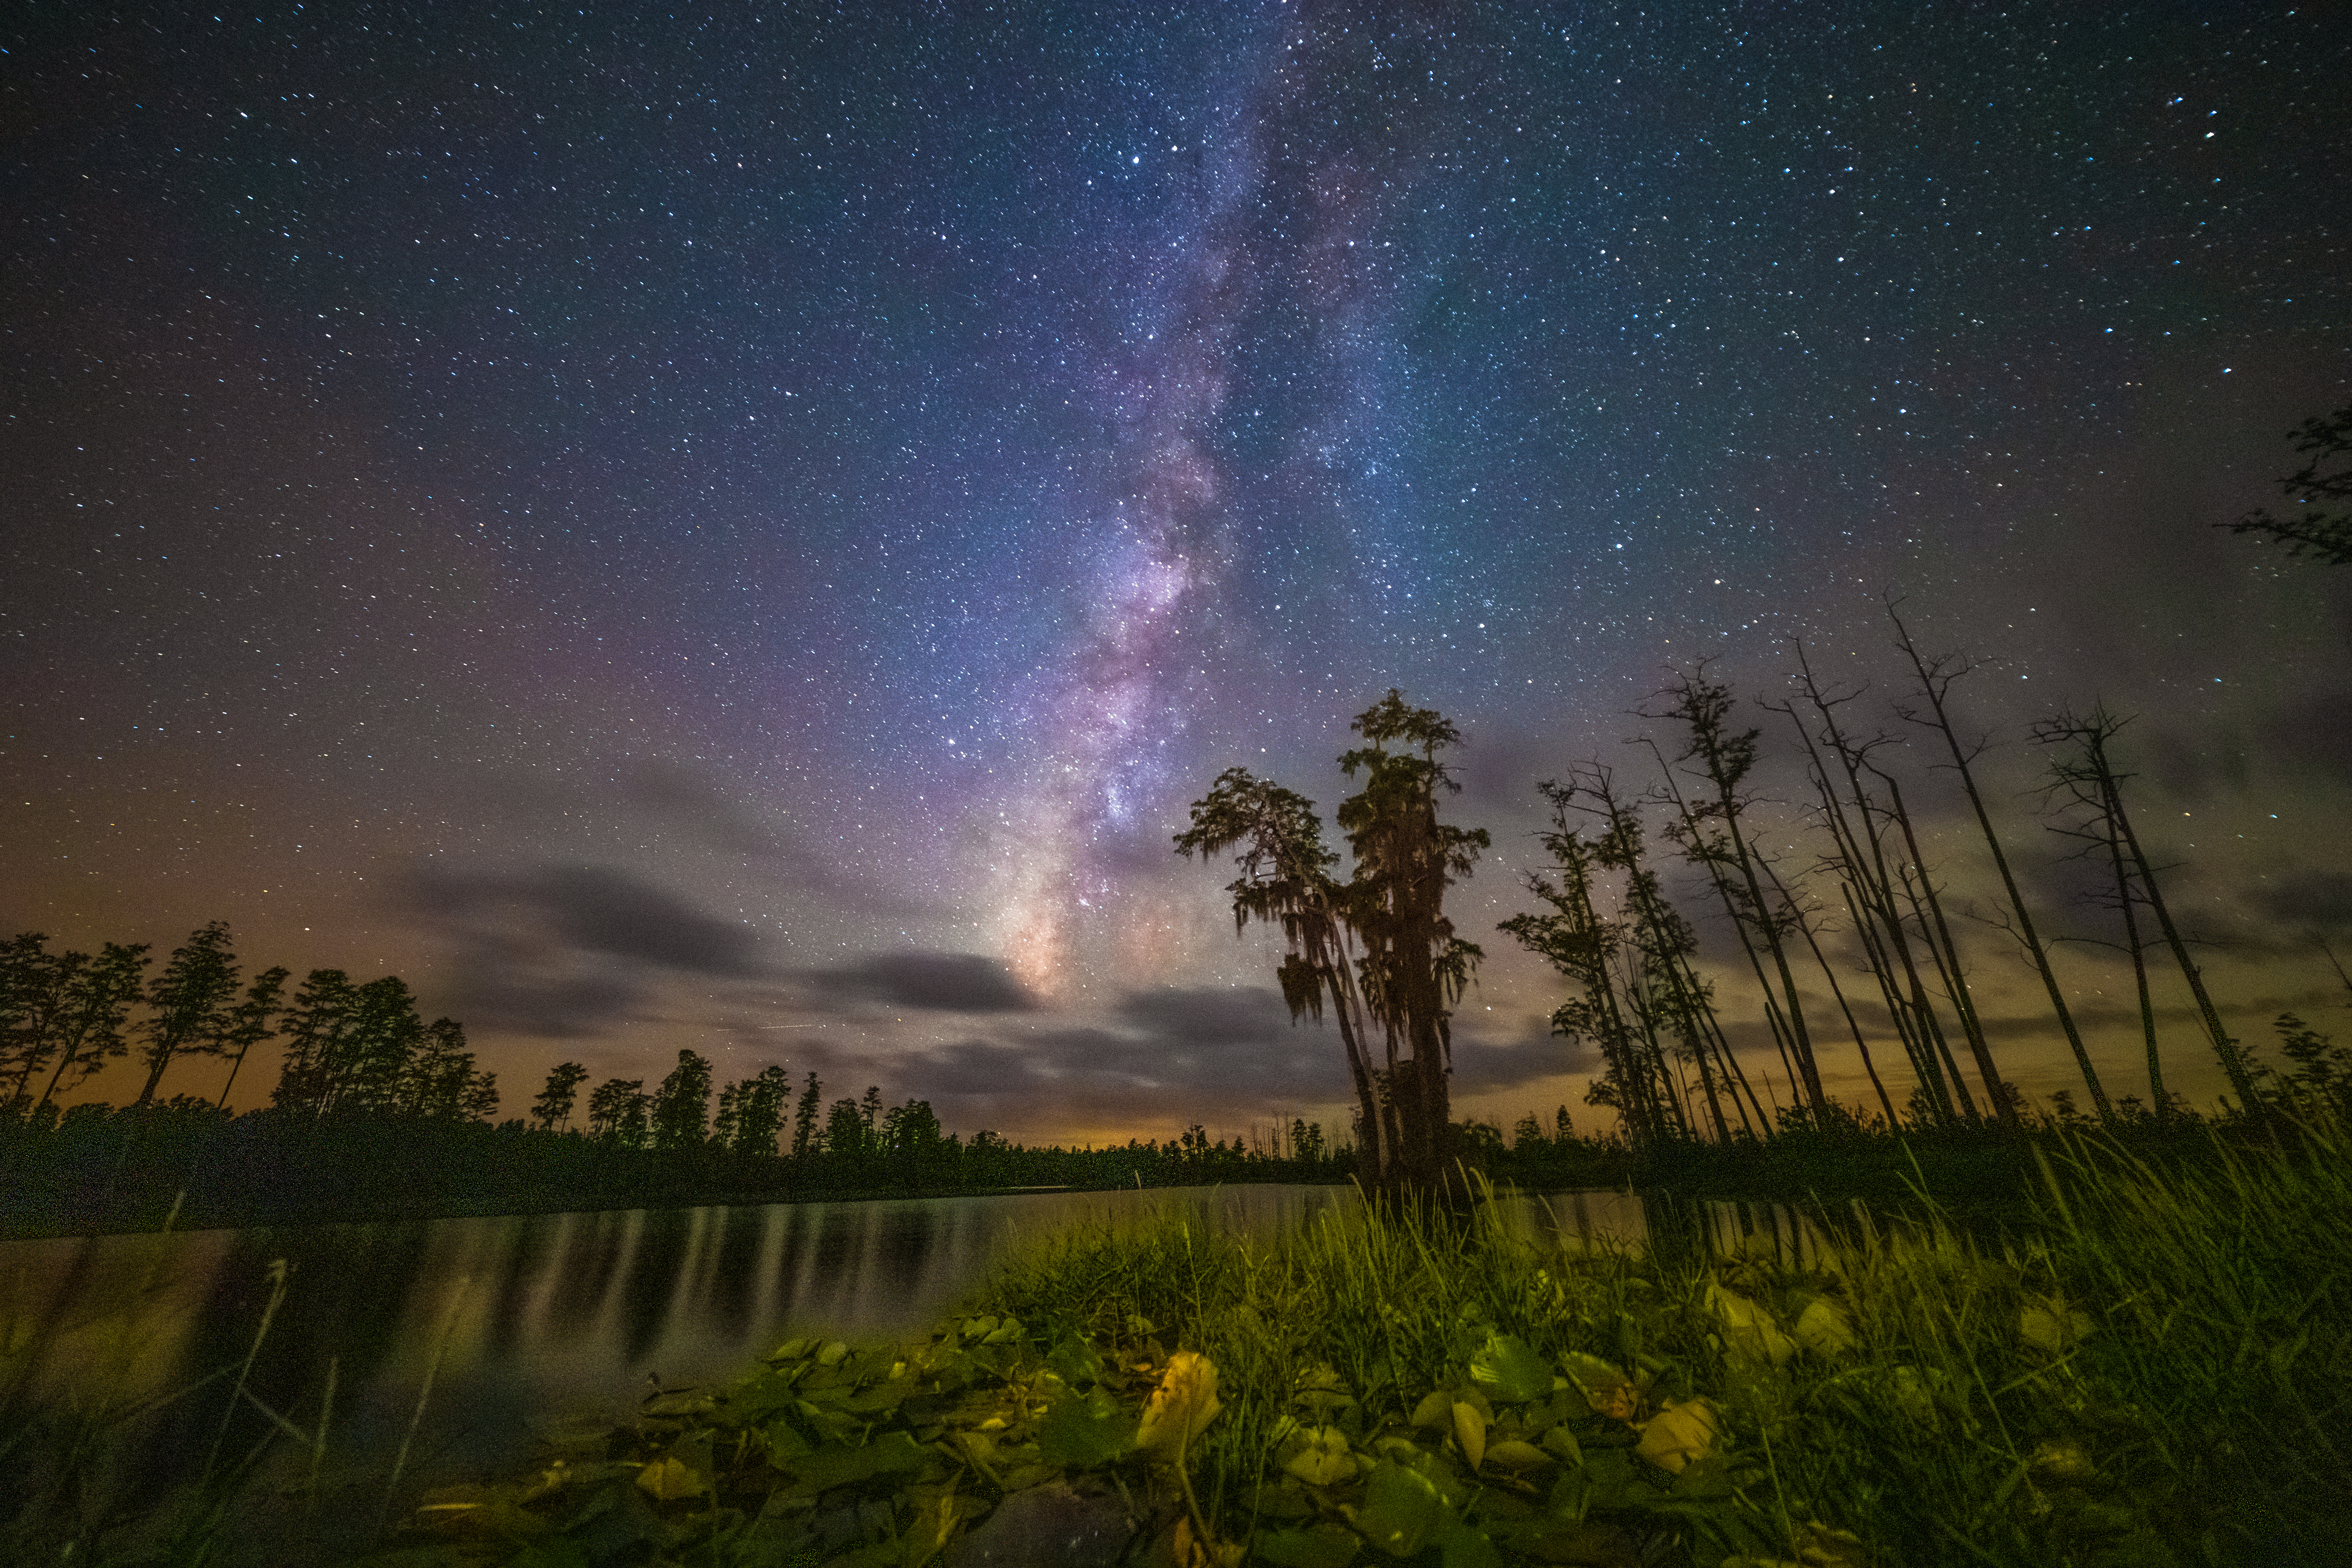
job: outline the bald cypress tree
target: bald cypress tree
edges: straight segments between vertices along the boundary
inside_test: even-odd
[[[1334,1003],[1359,1091],[1365,1170],[1373,1185],[1434,1188],[1443,1184],[1449,1126],[1450,1013],[1484,954],[1458,935],[1444,911],[1444,893],[1490,843],[1486,831],[1455,827],[1437,819],[1438,796],[1459,789],[1441,754],[1462,743],[1458,731],[1433,710],[1412,709],[1393,688],[1350,724],[1366,743],[1341,755],[1342,772],[1363,784],[1336,813],[1354,855],[1353,876],[1342,885],[1328,875],[1337,858],[1323,847],[1311,801],[1236,769],[1223,774],[1210,795],[1192,804],[1192,827],[1175,840],[1180,853],[1208,855],[1245,843],[1234,892],[1237,929],[1255,919],[1283,925],[1290,949],[1277,974],[1295,1017]],[[1370,1066],[1367,1019],[1383,1037],[1383,1066]]]
[[[1242,873],[1226,889],[1232,896],[1237,936],[1255,920],[1281,927],[1288,949],[1276,976],[1293,1021],[1332,1010],[1357,1100],[1365,1171],[1378,1185],[1392,1171],[1395,1138],[1372,1066],[1365,1054],[1366,1023],[1353,973],[1352,935],[1348,926],[1344,888],[1330,873],[1339,857],[1324,846],[1313,801],[1239,768],[1221,773],[1208,795],[1192,804],[1190,829],[1174,839],[1180,854],[1207,858],[1240,845],[1234,863]]]

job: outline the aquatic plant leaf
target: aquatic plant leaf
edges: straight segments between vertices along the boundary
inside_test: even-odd
[[[642,1467],[635,1479],[636,1486],[658,1501],[672,1501],[705,1494],[711,1489],[709,1477],[697,1471],[679,1458],[670,1456]]]
[[[775,1362],[794,1361],[806,1356],[817,1346],[817,1342],[807,1338],[794,1338],[787,1342],[777,1349],[769,1359]]]
[[[1277,1568],[1347,1568],[1360,1552],[1362,1542],[1355,1533],[1334,1525],[1319,1525],[1260,1533],[1252,1544],[1257,1558]]]
[[[1024,1330],[1017,1319],[1008,1317],[981,1339],[981,1343],[984,1345],[999,1345],[1016,1342],[1023,1337]]]
[[[859,1447],[828,1447],[789,1461],[796,1492],[817,1493],[839,1486],[860,1483],[878,1476],[918,1472],[925,1468],[930,1456],[905,1431],[891,1431]]]
[[[1444,1568],[1501,1568],[1501,1559],[1493,1542],[1461,1519],[1449,1516],[1439,1526],[1434,1538],[1442,1555]]]
[[[2077,1443],[2054,1441],[2042,1442],[2032,1455],[2030,1464],[2034,1473],[2045,1481],[2067,1484],[2087,1481],[2096,1476],[2095,1467]]]
[[[2053,1297],[2042,1301],[2029,1302],[2021,1311],[2020,1332],[2029,1343],[2047,1352],[2057,1354],[2091,1334],[2095,1324],[2087,1313],[2069,1306],[2063,1298]]]
[[[1073,1393],[1053,1402],[1038,1425],[1036,1439],[1041,1456],[1046,1462],[1076,1469],[1106,1464],[1131,1450],[1136,1440],[1136,1424],[1102,1388],[1097,1386],[1082,1396]]]
[[[1722,1327],[1725,1349],[1737,1359],[1780,1367],[1798,1352],[1799,1343],[1785,1332],[1770,1312],[1751,1300],[1710,1282],[1706,1298],[1708,1310]]]
[[[1580,1389],[1591,1409],[1608,1417],[1631,1422],[1638,1412],[1640,1394],[1631,1379],[1609,1363],[1582,1352],[1571,1352],[1561,1359],[1566,1375]]]
[[[565,1537],[531,1543],[506,1563],[506,1568],[593,1568],[588,1552],[578,1542]]]
[[[1346,1434],[1337,1427],[1326,1426],[1297,1432],[1285,1446],[1295,1450],[1283,1458],[1280,1468],[1310,1486],[1329,1486],[1353,1479],[1359,1470]]]
[[[1572,1431],[1565,1425],[1555,1425],[1545,1431],[1540,1440],[1541,1447],[1555,1456],[1564,1464],[1571,1467],[1581,1466],[1584,1460],[1580,1446]]]
[[[835,1366],[849,1354],[851,1347],[845,1342],[836,1340],[826,1343],[815,1352],[815,1360],[820,1366],[828,1367]]]
[[[1245,1549],[1241,1543],[1221,1543],[1210,1539],[1204,1540],[1195,1535],[1189,1517],[1180,1517],[1172,1531],[1171,1551],[1179,1568],[1240,1568]]]
[[[1512,1438],[1496,1442],[1486,1447],[1485,1457],[1487,1462],[1502,1468],[1515,1472],[1550,1467],[1559,1462],[1552,1454],[1522,1439]]]
[[[1100,1355],[1089,1342],[1082,1339],[1074,1338],[1064,1341],[1046,1357],[1046,1367],[1073,1387],[1081,1387],[1101,1382],[1104,1373],[1104,1366]]]
[[[780,1412],[797,1407],[796,1374],[771,1371],[733,1388],[715,1415],[719,1424],[733,1426],[758,1425]]]
[[[1500,1333],[1490,1335],[1469,1362],[1471,1378],[1492,1398],[1502,1404],[1523,1404],[1543,1397],[1552,1390],[1551,1366],[1518,1336]]]
[[[1365,1501],[1353,1519],[1358,1529],[1373,1545],[1394,1557],[1412,1557],[1427,1545],[1447,1516],[1444,1502],[1434,1484],[1423,1474],[1391,1461],[1376,1466],[1367,1483]]]
[[[1450,1430],[1453,1423],[1453,1398],[1448,1393],[1438,1391],[1426,1395],[1415,1407],[1411,1418],[1411,1424],[1417,1427],[1439,1431]]]
[[[593,1560],[600,1563],[636,1555],[648,1542],[657,1548],[667,1542],[671,1532],[635,1485],[617,1480],[593,1491],[564,1526],[565,1534],[578,1542]]]
[[[1672,1473],[1680,1473],[1688,1464],[1712,1451],[1722,1436],[1720,1420],[1707,1400],[1698,1398],[1670,1405],[1643,1426],[1641,1441],[1634,1451],[1637,1457]]]
[[[1301,1376],[1294,1397],[1297,1402],[1316,1415],[1328,1418],[1331,1413],[1355,1404],[1356,1400],[1338,1373],[1328,1366],[1318,1364]]]
[[[1801,1310],[1793,1326],[1793,1335],[1803,1348],[1823,1360],[1839,1360],[1859,1348],[1860,1342],[1845,1311],[1827,1297],[1816,1297]]]
[[[1466,1463],[1474,1472],[1479,1468],[1483,1461],[1487,1424],[1475,1408],[1467,1403],[1456,1402],[1452,1406],[1453,1434]]]
[[[1171,1357],[1159,1384],[1148,1403],[1138,1428],[1138,1447],[1175,1457],[1214,1416],[1222,1407],[1216,1396],[1217,1376],[1215,1366],[1198,1352],[1180,1352]]]

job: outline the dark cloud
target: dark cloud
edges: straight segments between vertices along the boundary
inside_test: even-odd
[[[1601,1065],[1598,1048],[1586,1040],[1570,1041],[1546,1031],[1530,1031],[1519,1037],[1492,1042],[1456,1037],[1453,1055],[1452,1093],[1460,1097],[1514,1089],[1546,1078],[1598,1071]]]
[[[1323,1107],[1351,1108],[1353,1092],[1336,1028],[1307,1019],[1294,1025],[1277,992],[1265,987],[1164,987],[1128,994],[1113,1010],[1118,1026],[1040,1029],[996,1041],[976,1039],[906,1058],[898,1070],[954,1126],[1013,1131],[1054,1125],[1150,1126],[1160,1121],[1171,1134],[1193,1120],[1227,1131]],[[1456,1038],[1453,1086],[1457,1096],[1508,1089],[1561,1073],[1590,1070],[1591,1051],[1532,1030],[1524,1037],[1492,1041]]]
[[[1260,987],[1161,988],[1129,994],[1118,1004],[1119,1016],[1163,1040],[1208,1045],[1266,1042],[1283,1037],[1294,1027],[1287,1008],[1276,991]]]
[[[411,874],[405,891],[409,910],[430,920],[469,926],[485,919],[523,919],[541,923],[566,945],[669,970],[715,975],[747,975],[756,973],[756,939],[747,928],[703,914],[656,884],[614,868],[578,865],[543,867],[523,873],[463,873],[430,867]]]
[[[2246,904],[2266,920],[2302,930],[2338,931],[2352,928],[2352,873],[2331,870],[2312,869],[2296,872],[2269,882],[2244,895]]]
[[[2266,726],[2263,739],[2281,752],[2339,777],[2352,775],[2352,691],[2295,693],[2278,709]]]
[[[851,964],[806,973],[803,978],[818,992],[839,998],[875,1001],[897,1006],[950,1012],[989,1013],[1029,1010],[1036,1005],[1002,962],[976,954],[923,951],[876,954]]]
[[[401,890],[401,906],[411,918],[443,939],[454,955],[454,975],[446,1002],[462,1021],[475,1027],[558,1037],[593,1035],[630,1019],[653,980],[665,973],[737,978],[759,973],[756,940],[748,930],[705,914],[657,885],[618,869],[582,865],[551,865],[517,872],[469,872],[435,867],[411,872]]]

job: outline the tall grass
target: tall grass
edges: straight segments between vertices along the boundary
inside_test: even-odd
[[[1402,1205],[1332,1211],[1271,1245],[1219,1237],[1183,1225],[1072,1236],[992,1285],[985,1302],[1055,1336],[1147,1321],[1166,1344],[1202,1351],[1223,1373],[1231,1417],[1212,1427],[1200,1448],[1203,1494],[1234,1538],[1246,1538],[1276,1430],[1321,1368],[1360,1403],[1359,1447],[1400,1430],[1431,1392],[1467,1387],[1466,1363],[1495,1333],[1518,1336],[1554,1363],[1591,1355],[1643,1382],[1649,1406],[1704,1394],[1725,1415],[1724,1457],[1744,1479],[1717,1521],[1638,1490],[1597,1511],[1654,1551],[1721,1563],[1742,1529],[1774,1534],[1792,1560],[1814,1527],[1848,1530],[1882,1563],[2278,1564],[2352,1560],[2352,1190],[2341,1123],[2326,1121],[2268,1145],[2223,1142],[2160,1167],[2090,1131],[2044,1159],[2030,1208],[1993,1238],[1953,1223],[1923,1194],[1919,1215],[1894,1226],[1820,1215],[1830,1245],[1800,1260],[1779,1247],[1692,1255],[1565,1242],[1510,1223],[1511,1208],[1488,1201],[1462,1215]]]

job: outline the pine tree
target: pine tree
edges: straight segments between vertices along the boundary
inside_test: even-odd
[[[676,1068],[663,1079],[651,1108],[652,1132],[656,1148],[669,1150],[698,1148],[706,1141],[712,1081],[710,1062],[691,1049],[680,1049]]]
[[[567,1130],[575,1106],[578,1088],[588,1078],[588,1070],[580,1063],[568,1061],[558,1064],[550,1073],[543,1088],[532,1105],[532,1117],[542,1131]]]
[[[821,1085],[817,1075],[813,1071],[807,1074],[805,1087],[797,1101],[790,1154],[798,1163],[822,1152],[820,1127]]]
[[[107,1060],[124,1056],[129,1048],[125,1027],[130,1005],[140,998],[148,944],[127,945],[108,942],[95,962],[79,953],[66,953],[54,972],[58,984],[48,1012],[42,1059],[54,1057],[56,1065],[32,1113],[37,1116],[60,1089],[71,1089],[101,1068]]]
[[[152,1104],[160,1082],[174,1056],[208,1049],[228,1028],[239,976],[227,924],[216,921],[193,933],[186,943],[173,952],[163,971],[150,984],[145,999],[150,1012],[136,1031],[145,1041],[139,1055],[149,1072],[134,1103]]]

